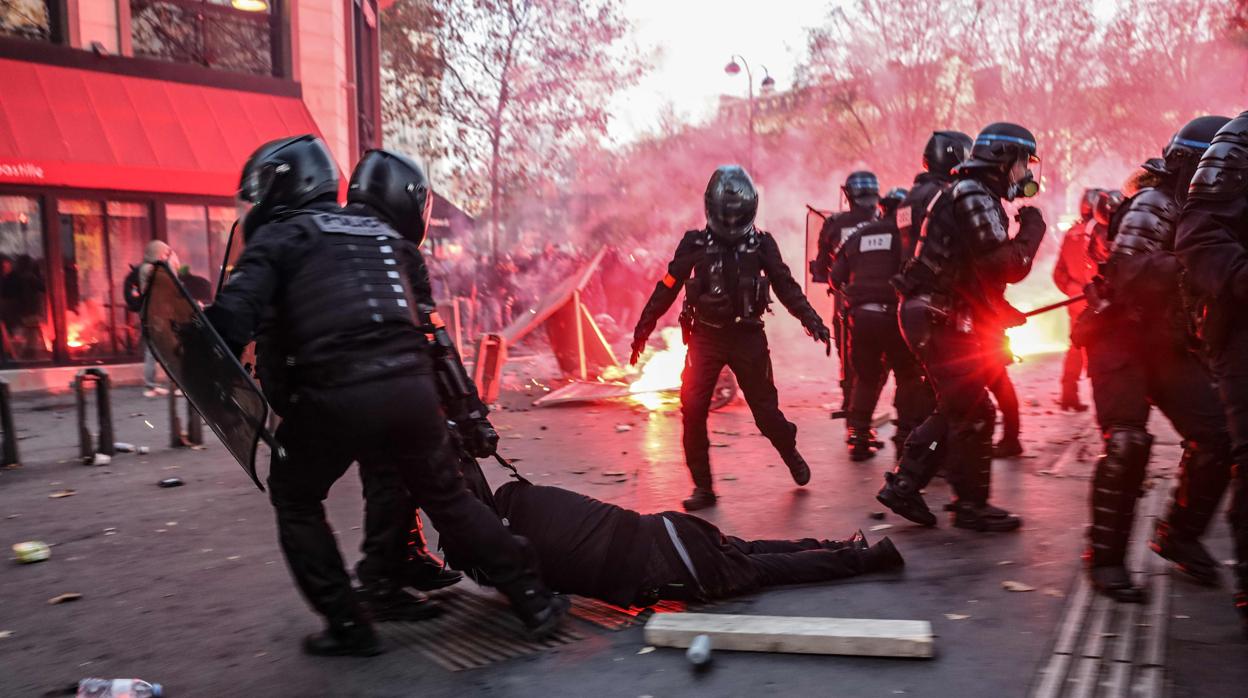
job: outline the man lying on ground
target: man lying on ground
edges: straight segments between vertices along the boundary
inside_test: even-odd
[[[494,491],[494,508],[511,532],[527,539],[539,560],[543,581],[555,591],[593,597],[624,607],[649,605],[661,599],[705,601],[749,593],[766,586],[822,582],[903,567],[904,560],[887,536],[870,547],[860,531],[846,541],[811,539],[749,541],[726,535],[709,522],[692,515],[672,511],[645,515],[558,487],[533,485],[525,481],[511,481]]]

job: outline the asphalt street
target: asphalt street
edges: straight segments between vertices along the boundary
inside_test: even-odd
[[[1018,533],[988,536],[955,529],[944,518],[936,529],[921,529],[882,511],[873,498],[892,456],[891,447],[870,463],[850,463],[844,450],[843,423],[827,417],[835,396],[829,376],[788,371],[780,379],[782,406],[799,428],[799,445],[815,471],[810,486],[798,489],[740,402],[712,415],[713,466],[721,504],[704,516],[729,533],[751,538],[844,537],[861,527],[872,540],[889,534],[907,559],[906,570],[833,584],[776,589],[716,605],[710,612],[930,620],[936,633],[934,659],[912,660],[717,652],[712,670],[696,675],[678,649],[647,650],[640,626],[612,632],[576,619],[583,639],[532,655],[462,672],[447,671],[387,633],[390,652],[373,659],[315,659],[299,653],[299,638],[320,626],[293,586],[278,548],[271,506],[212,437],[203,450],[169,449],[167,404],[120,388],[113,399],[118,440],[152,447],[150,454],[119,454],[106,466],[81,465],[72,399],[67,395],[18,398],[15,414],[23,465],[0,473],[0,544],[39,540],[51,544],[51,560],[35,564],[0,563],[0,696],[37,696],[66,687],[84,676],[138,677],[163,683],[171,696],[269,695],[273,696],[546,695],[615,696],[757,695],[785,691],[800,695],[871,696],[1024,696],[1037,689],[1077,601],[1089,477],[1099,447],[1090,414],[1063,414],[1053,405],[1060,359],[1049,355],[1013,367],[1023,407],[1025,457],[995,462],[993,501],[1025,516]],[[644,512],[676,509],[690,487],[681,457],[679,412],[670,407],[652,413],[624,402],[547,409],[527,406],[543,389],[533,382],[527,391],[510,391],[494,418],[503,436],[502,449],[531,480],[573,489]],[[1160,693],[1185,696],[1236,696],[1248,680],[1248,642],[1241,640],[1227,589],[1201,589],[1159,566],[1166,603],[1133,621],[1123,626],[1161,628],[1158,672]],[[336,487],[326,505],[349,563],[357,559],[362,513],[358,476],[353,469]],[[1150,479],[1162,505],[1178,455],[1177,436],[1159,416],[1151,423],[1158,438]],[[1208,540],[1217,558],[1231,557],[1226,526],[1220,517]],[[927,492],[934,509],[949,500],[948,488],[938,479]],[[183,486],[164,490],[155,483],[166,477],[181,477]],[[82,594],[79,600],[50,605],[49,599],[65,593]],[[487,475],[500,484],[506,473],[487,464]]]

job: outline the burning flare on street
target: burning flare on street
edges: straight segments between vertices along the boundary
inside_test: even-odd
[[[640,376],[630,384],[629,389],[632,400],[652,411],[657,410],[674,400],[675,395],[669,394],[679,390],[687,351],[679,327],[668,327],[659,332],[666,346],[665,349],[648,353],[640,367]]]

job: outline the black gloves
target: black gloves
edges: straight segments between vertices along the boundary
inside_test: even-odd
[[[831,333],[828,328],[818,316],[813,316],[803,320],[803,326],[806,331],[815,341],[825,343],[827,350],[827,356],[831,354]]]
[[[639,358],[646,348],[648,333],[645,335],[639,335],[635,337],[631,346],[632,351],[630,358],[630,364],[635,366],[638,362]]]
[[[496,453],[499,439],[499,435],[486,417],[477,417],[470,419],[458,426],[464,447],[473,458],[488,458]]]

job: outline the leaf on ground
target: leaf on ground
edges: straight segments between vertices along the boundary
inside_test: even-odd
[[[1002,582],[1002,586],[1005,590],[1013,592],[1027,592],[1034,591],[1035,587],[1029,585],[1024,583],[1012,580],[1007,580]]]
[[[969,619],[971,616],[967,614],[947,613],[943,615],[948,619],[953,621]]]
[[[891,524],[876,524],[878,525],[871,526],[869,530],[875,532],[889,529],[894,526]]]
[[[622,477],[626,475],[626,473],[621,471],[606,471],[602,474],[607,477]]]
[[[60,490],[56,492],[49,494],[49,498],[54,499],[69,497],[75,495],[76,491],[69,489],[64,490]]]
[[[620,433],[627,432],[632,430],[632,426],[627,424],[617,424],[615,427],[615,432]]]
[[[642,655],[647,654],[655,650],[655,646],[646,646],[642,648],[637,652],[638,655]]]
[[[47,603],[51,605],[55,605],[67,602],[76,601],[82,599],[82,594],[74,592],[66,592],[68,593],[63,593],[48,599]]]
[[[1011,560],[1002,560],[997,563],[998,566],[1007,566],[1012,565],[1015,563]]]
[[[12,636],[12,631],[4,630],[6,631],[0,631],[0,639],[6,639]]]
[[[727,474],[722,476],[721,475],[721,480],[726,481],[734,481],[738,479],[735,475]]]
[[[1057,598],[1065,598],[1065,593],[1057,588],[1049,587],[1042,590],[1045,595]]]

